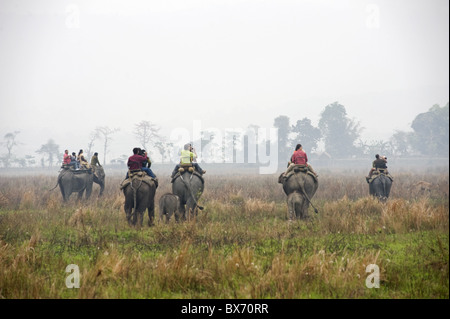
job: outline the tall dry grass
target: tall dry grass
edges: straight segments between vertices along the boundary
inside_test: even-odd
[[[205,209],[191,222],[163,224],[158,221],[154,227],[137,230],[128,226],[123,209],[124,198],[118,187],[122,176],[108,176],[104,196],[98,199],[98,186],[94,185],[93,197],[88,201],[77,201],[75,196],[64,204],[58,189],[50,191],[56,180],[50,177],[2,178],[0,182],[0,298],[448,298],[448,176],[420,176],[405,174],[396,177],[390,199],[384,204],[369,196],[367,183],[359,176],[321,175],[319,190],[313,199],[320,213],[305,221],[289,222],[284,195],[276,176],[207,176],[205,192],[200,200]],[[365,267],[372,262],[381,268],[382,288],[377,291],[365,288]],[[81,289],[65,288],[65,266],[73,263],[79,265],[81,273]],[[427,196],[416,196],[409,191],[409,186],[425,178],[440,186]],[[171,190],[171,184],[161,179],[156,198]]]

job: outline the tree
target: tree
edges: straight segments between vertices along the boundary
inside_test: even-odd
[[[135,125],[134,135],[136,136],[143,147],[150,155],[150,152],[147,146],[150,146],[149,143],[152,142],[153,146],[156,146],[156,140],[157,142],[160,138],[160,137],[158,133],[160,129],[160,128],[148,121],[141,121],[141,122]]]
[[[245,145],[241,145],[241,138],[242,132],[238,131],[234,131],[230,130],[231,131],[225,131],[224,149],[223,150],[224,161],[228,163],[238,163],[238,159],[241,160],[238,157],[239,148],[245,147],[243,146]]]
[[[115,159],[111,160],[111,163],[114,164],[118,164],[122,165],[126,164],[129,156],[125,154],[122,154],[122,155]]]
[[[345,107],[337,102],[334,103],[327,106],[321,114],[321,118],[318,125],[324,138],[325,150],[332,156],[338,158],[343,158],[348,157],[357,153],[356,147],[354,145],[360,134],[360,128],[358,123],[348,118]]]
[[[428,112],[417,115],[411,125],[414,132],[412,139],[412,146],[423,154],[429,155],[448,156],[449,154],[449,105],[447,102],[447,106],[441,107],[437,104],[430,108]]]
[[[173,143],[161,141],[158,141],[154,143],[154,145],[158,150],[158,151],[161,155],[161,162],[163,162],[164,163],[166,159],[169,155],[171,148],[173,148]]]
[[[259,126],[254,124],[250,124],[247,128],[244,138],[244,163],[258,163],[258,150],[259,144],[258,146],[259,140]]]
[[[56,144],[53,139],[49,139],[47,143],[42,145],[41,145],[40,149],[39,149],[35,152],[44,156],[42,157],[41,161],[43,167],[44,166],[45,158],[46,156],[47,158],[49,168],[50,167],[52,167],[55,162],[55,157],[57,160],[60,155],[59,150],[59,145]]]
[[[109,144],[112,139],[111,135],[121,130],[117,128],[112,129],[106,126],[104,127],[98,127],[97,126],[96,131],[101,139],[102,138],[104,143],[103,158],[103,165],[106,165],[106,155],[108,150]]]
[[[2,160],[5,166],[5,167],[9,167],[12,161],[12,155],[13,157],[12,151],[15,146],[19,145],[19,144],[16,140],[16,136],[21,132],[19,131],[13,131],[15,132],[10,132],[8,133],[4,136],[5,142],[1,144],[5,144],[7,149],[8,153]]]
[[[388,156],[392,155],[392,152],[391,147],[389,142],[381,140],[373,140],[369,142],[359,140],[359,144],[357,149],[361,151],[362,155],[373,157],[377,154]]]
[[[278,129],[278,153],[279,163],[284,163],[289,161],[292,150],[291,142],[289,139],[289,135],[291,131],[290,120],[288,116],[281,115],[274,119],[274,127]]]
[[[312,126],[311,121],[307,118],[303,118],[302,120],[298,120],[296,124],[292,126],[292,132],[296,134],[293,140],[293,144],[298,144],[298,143],[302,144],[303,148],[307,154],[317,148],[317,145],[320,140],[322,136],[320,129]]]
[[[91,132],[89,136],[89,141],[87,146],[86,151],[87,158],[91,158],[93,154],[93,149],[96,138],[97,139],[100,137],[99,134],[98,130],[95,130]]]
[[[391,147],[391,151],[394,156],[407,156],[410,154],[411,150],[411,146],[412,132],[410,132],[396,131],[390,139],[389,142]]]

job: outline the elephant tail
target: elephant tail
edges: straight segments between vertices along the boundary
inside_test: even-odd
[[[59,180],[58,180],[55,186],[48,191],[54,191],[52,190],[56,189],[59,184]]]
[[[63,176],[67,174],[65,172],[64,174],[60,174],[58,177],[56,185],[51,189],[48,191],[53,191],[59,184]]]
[[[180,175],[180,177],[186,186],[189,190],[192,198],[197,207],[201,210],[205,209],[204,208],[204,207],[199,205],[193,193],[190,183],[186,182],[182,175]]]
[[[305,180],[301,181],[299,175],[297,175],[301,173],[295,173],[294,175],[301,193],[313,208],[316,214],[318,213],[318,209],[313,205],[310,199],[305,190],[304,185],[304,181]]]

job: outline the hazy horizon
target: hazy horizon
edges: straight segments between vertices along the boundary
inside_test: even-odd
[[[384,1],[345,0],[331,1],[136,1],[1,1],[0,7],[0,143],[7,132],[20,131],[17,140],[23,144],[15,147],[14,152],[21,156],[28,154],[37,156],[35,151],[51,137],[63,150],[77,151],[87,147],[89,133],[99,126],[121,129],[114,135],[107,161],[130,152],[139,143],[132,133],[134,125],[145,119],[161,127],[161,133],[167,137],[174,128],[182,127],[190,130],[195,121],[201,121],[203,128],[245,128],[252,123],[269,129],[278,115],[287,115],[292,123],[307,116],[315,126],[325,106],[336,101],[345,106],[348,116],[361,123],[363,140],[387,140],[396,130],[409,131],[412,120],[435,104],[443,106],[449,102],[449,2],[444,0]],[[104,147],[99,139],[94,150],[101,153]],[[0,156],[8,152],[1,144]]]

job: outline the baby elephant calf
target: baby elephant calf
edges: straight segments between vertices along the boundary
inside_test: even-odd
[[[163,217],[165,214],[166,218],[166,223],[168,223],[172,214],[176,213],[178,210],[180,205],[179,202],[179,198],[177,195],[169,193],[165,193],[167,194],[162,195],[159,201],[159,212],[160,220],[163,221]]]

